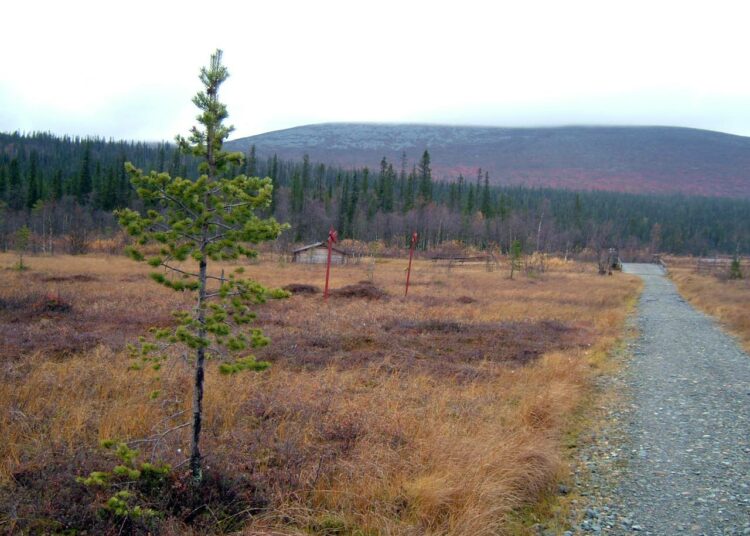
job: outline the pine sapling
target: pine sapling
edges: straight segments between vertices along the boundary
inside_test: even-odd
[[[144,214],[128,209],[118,211],[119,222],[129,235],[135,238],[135,245],[127,249],[133,260],[145,262],[157,270],[150,274],[154,281],[175,291],[193,293],[194,308],[176,312],[177,327],[151,329],[151,338],[142,338],[140,348],[130,348],[138,360],[132,368],[148,366],[158,369],[167,357],[167,348],[173,345],[187,346],[194,359],[194,371],[190,468],[195,482],[202,480],[200,443],[206,359],[219,360],[219,371],[224,374],[264,370],[269,363],[256,361],[250,351],[270,342],[259,330],[247,328],[255,316],[250,307],[271,298],[287,297],[288,293],[278,290],[270,291],[253,280],[241,278],[242,268],[227,276],[211,273],[210,268],[215,262],[255,256],[252,244],[276,239],[285,227],[270,218],[260,218],[256,212],[270,206],[273,186],[270,179],[239,175],[233,178],[225,178],[232,166],[241,164],[242,154],[225,152],[221,147],[233,128],[222,124],[228,115],[225,105],[218,100],[218,89],[228,76],[228,72],[221,62],[222,51],[218,50],[211,56],[210,65],[201,69],[200,79],[204,87],[192,100],[200,111],[197,119],[201,126],[192,127],[189,138],[177,137],[179,150],[200,160],[200,177],[192,180],[153,171],[147,174],[127,163],[126,168],[139,197],[151,208]],[[144,248],[148,244],[156,244],[155,254],[147,254]]]
[[[521,269],[522,248],[520,240],[513,240],[510,249],[510,279],[513,279],[514,273],[515,272]]]
[[[24,254],[28,248],[30,242],[31,232],[28,226],[24,225],[16,231],[15,236],[14,244],[19,256],[19,260],[17,267],[19,271],[23,271],[28,268],[23,261]]]
[[[733,258],[730,267],[729,279],[735,280],[739,280],[743,278],[743,274],[741,269],[740,258],[737,253]]]

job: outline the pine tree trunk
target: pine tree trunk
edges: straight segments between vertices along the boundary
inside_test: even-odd
[[[203,388],[205,371],[205,348],[202,343],[206,337],[205,318],[205,303],[207,291],[207,272],[206,247],[209,242],[208,237],[208,224],[204,222],[202,226],[201,246],[200,251],[202,256],[199,265],[198,323],[199,321],[198,336],[201,341],[196,353],[196,362],[193,401],[193,417],[190,465],[192,476],[196,485],[202,482],[202,468],[199,444],[202,421]],[[217,166],[214,153],[216,136],[215,127],[210,124],[206,124],[206,159],[208,166],[208,183],[213,183],[217,177]],[[217,84],[207,88],[207,95],[213,102],[217,101]],[[210,194],[205,192],[203,202],[204,206],[210,206]]]
[[[205,349],[202,345],[197,348],[195,371],[193,399],[193,413],[192,436],[190,463],[190,469],[195,483],[200,483],[202,480],[202,468],[199,444],[202,421],[202,409],[205,360]],[[198,337],[203,340],[206,336],[205,325],[205,312],[204,303],[206,292],[206,261],[204,259],[200,261],[200,283],[198,305],[198,319],[200,326],[198,332]]]

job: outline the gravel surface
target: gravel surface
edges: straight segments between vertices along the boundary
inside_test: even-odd
[[[600,409],[606,424],[581,451],[575,481],[581,497],[573,528],[567,534],[734,535],[750,535],[750,358],[733,338],[724,333],[711,318],[693,309],[680,295],[658,266],[645,264],[626,264],[623,271],[641,276],[644,281],[644,290],[639,303],[637,318],[638,338],[631,343],[623,373],[607,380],[609,386],[623,395],[619,403]]]

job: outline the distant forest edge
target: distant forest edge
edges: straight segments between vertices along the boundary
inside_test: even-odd
[[[469,176],[460,175],[451,180],[433,180],[431,148],[414,161],[403,155],[396,162],[383,157],[378,168],[345,168],[314,162],[306,156],[296,160],[283,160],[276,156],[259,158],[251,145],[244,162],[235,172],[272,177],[275,187],[271,211],[278,220],[291,223],[292,228],[283,235],[281,246],[324,239],[330,226],[337,228],[341,237],[365,241],[381,240],[392,246],[403,246],[413,230],[419,231],[421,249],[430,249],[450,240],[477,247],[500,247],[505,253],[515,239],[520,241],[526,251],[571,252],[606,246],[699,255],[747,251],[750,246],[750,200],[672,195],[641,195],[602,191],[584,191],[516,186],[493,186],[490,173],[478,168]],[[155,170],[190,178],[197,177],[196,163],[177,152],[174,145],[63,137],[43,133],[25,134],[0,134],[0,249],[11,249],[17,229],[27,224],[37,238],[73,236],[72,243],[80,245],[84,235],[109,238],[119,232],[111,210],[125,206],[141,209],[123,168],[126,160],[145,170]]]
[[[452,180],[460,173],[471,176],[478,167],[489,172],[491,185],[514,185],[585,190],[593,189],[631,193],[680,193],[691,195],[750,198],[750,138],[713,131],[676,127],[648,126],[583,126],[520,128],[411,124],[323,123],[296,127],[228,141],[228,149],[246,152],[254,144],[259,155],[299,160],[307,153],[312,160],[348,168],[365,167],[375,168],[383,156],[397,162],[404,150],[410,160],[418,160],[425,148],[431,152],[433,176],[439,180]]]

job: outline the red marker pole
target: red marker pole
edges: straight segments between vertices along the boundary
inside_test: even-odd
[[[407,276],[404,296],[406,297],[409,289],[410,275],[412,263],[413,255],[418,235],[416,231],[412,233],[411,241],[410,254],[408,267],[407,272]]]
[[[324,293],[324,302],[327,302],[329,289],[329,281],[330,269],[332,254],[332,244],[336,242],[337,238],[337,233],[331,225],[329,232],[327,243],[328,247],[327,261],[326,276],[325,288]]]

